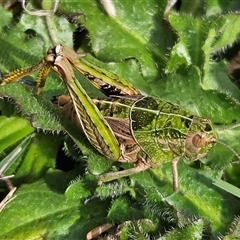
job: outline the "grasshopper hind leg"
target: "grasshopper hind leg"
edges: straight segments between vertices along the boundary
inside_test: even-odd
[[[111,172],[104,174],[100,175],[98,182],[99,186],[100,185],[105,182],[107,182],[118,179],[123,177],[127,177],[132,175],[146,170],[153,167],[157,167],[149,163],[150,162],[144,159],[140,159],[142,160],[138,160],[137,164],[135,167],[121,171]],[[178,171],[177,166],[178,160],[179,162],[180,157],[177,157],[172,160],[172,162],[173,186],[173,191],[175,192],[179,192],[180,189]]]
[[[120,171],[112,172],[111,172],[104,174],[100,175],[98,182],[99,186],[100,185],[105,182],[107,182],[118,179],[124,177],[130,176],[137,173],[144,171],[152,167],[152,166],[144,161],[138,161],[137,165],[135,167],[128,169]]]
[[[179,180],[178,173],[177,164],[180,158],[181,157],[177,157],[173,159],[172,162],[172,166],[173,182],[173,188],[174,192],[178,192],[180,188],[179,185]]]

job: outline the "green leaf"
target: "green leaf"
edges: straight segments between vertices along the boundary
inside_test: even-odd
[[[8,170],[16,160],[24,151],[29,144],[31,139],[33,136],[34,135],[29,135],[31,136],[26,137],[14,150],[3,159],[0,163],[0,169],[1,173]]]
[[[163,214],[167,219],[175,220],[178,224],[178,226],[183,226],[190,223],[192,218],[203,218],[206,222],[206,224],[211,221],[211,231],[214,236],[218,236],[219,232],[223,233],[227,231],[236,213],[240,210],[237,204],[238,200],[218,188],[215,188],[212,184],[213,181],[221,176],[221,172],[208,169],[195,169],[188,166],[181,161],[178,164],[178,169],[180,176],[181,189],[179,193],[172,193],[172,179],[171,164],[164,163],[161,167],[148,171],[133,175],[131,178],[135,186],[138,186],[138,190],[141,194],[140,188],[142,191],[144,198],[139,197],[139,201],[151,215],[159,215]],[[175,211],[182,214],[175,215]],[[224,208],[221,208],[222,204],[224,204]],[[208,212],[210,208],[212,212]]]
[[[18,116],[13,116],[9,117],[5,116],[0,116],[0,127],[1,131],[0,140],[0,152],[2,153],[6,148],[10,146],[24,137],[25,137],[34,131],[34,130],[26,119],[22,118]]]
[[[30,31],[30,30],[37,33],[39,39],[44,43],[44,47],[47,48],[53,45],[55,45],[63,42],[70,46],[71,46],[72,40],[72,35],[68,33],[73,31],[75,27],[74,24],[69,24],[69,22],[66,17],[62,16],[55,17],[47,16],[49,17],[43,16],[37,17],[33,15],[24,14],[18,26],[20,31],[23,32]],[[46,34],[46,30],[48,30],[50,34]],[[28,6],[29,10],[32,6]]]
[[[114,170],[129,168],[127,164],[113,163],[97,153],[90,145],[79,131],[53,108],[50,101],[44,99],[67,92],[61,81],[55,74],[50,74],[41,96],[35,96],[36,91],[19,83],[0,86],[0,95],[11,99],[14,106],[26,118],[25,120],[4,101],[1,118],[3,122],[1,134],[8,125],[8,133],[13,132],[16,136],[5,134],[0,146],[6,155],[19,144],[19,141],[34,131],[29,122],[40,131],[50,131],[47,135],[37,134],[27,150],[22,162],[16,172],[16,179],[20,186],[15,198],[8,204],[0,215],[1,229],[0,238],[36,238],[40,237],[55,238],[84,239],[88,231],[111,220],[122,226],[121,237],[127,237],[129,233],[138,238],[148,235],[150,239],[162,237],[185,239],[193,237],[201,238],[203,230],[205,238],[216,238],[221,235],[237,236],[237,229],[230,229],[234,217],[239,214],[239,199],[234,197],[228,192],[213,185],[214,182],[220,179],[224,171],[236,158],[230,150],[217,143],[205,159],[192,163],[178,162],[181,189],[180,193],[173,193],[171,163],[123,179],[97,187],[97,179],[88,173],[98,174],[107,171],[112,164]],[[15,69],[34,65],[44,57],[54,38],[57,43],[66,44],[71,47],[73,30],[77,24],[71,24],[63,17],[67,15],[74,16],[83,15],[76,18],[77,23],[82,23],[87,28],[90,44],[88,48],[93,57],[86,57],[90,62],[119,74],[147,94],[177,104],[196,115],[209,118],[219,135],[219,139],[238,151],[239,129],[233,129],[220,132],[216,129],[227,127],[240,121],[239,96],[239,89],[230,82],[227,72],[227,63],[223,60],[217,63],[211,58],[212,54],[237,40],[239,33],[238,15],[227,10],[239,10],[237,1],[193,1],[190,7],[189,1],[183,1],[177,15],[173,9],[164,17],[164,12],[168,1],[143,0],[139,1],[112,1],[116,11],[116,17],[109,17],[99,1],[86,0],[80,3],[76,2],[60,1],[58,10],[61,14],[50,16],[50,26],[46,22],[46,17],[30,16],[25,13],[16,22],[5,9],[0,8],[1,28],[0,67],[4,74]],[[75,171],[68,173],[48,169],[54,167],[58,147],[63,138],[62,134],[51,134],[64,131],[72,137],[86,156],[86,162],[75,167]],[[143,231],[132,231],[146,218],[150,224],[147,228],[142,227]],[[99,96],[91,86],[83,85],[93,97]],[[41,9],[40,4],[28,4],[27,9]],[[32,75],[32,79],[36,79],[37,73]],[[23,186],[21,181],[29,183]]]
[[[131,220],[138,219],[142,217],[141,211],[137,210],[134,205],[124,197],[119,197],[118,199],[114,201],[109,211],[108,216],[109,220],[114,221],[112,222],[120,223],[130,219]]]
[[[239,238],[240,236],[239,221],[239,217],[236,217],[231,225],[230,230],[228,235],[227,233],[226,237],[225,235],[223,239],[226,240],[234,240]]]
[[[210,1],[206,1],[206,14],[208,15],[212,15],[225,14],[226,12],[226,10],[230,12],[238,11],[239,9],[238,1],[235,0],[235,1],[216,0],[208,0]]]
[[[59,132],[62,130],[62,126],[60,125],[58,117],[56,115],[56,111],[51,103],[45,99],[41,97],[35,96],[31,93],[27,87],[20,83],[14,83],[10,84],[7,84],[1,87],[0,96],[5,97],[11,98],[15,102],[24,116],[28,117],[31,122],[32,126],[39,129],[48,130]],[[55,110],[55,115],[54,113]]]
[[[203,227],[204,225],[202,220],[199,220],[181,229],[175,229],[171,231],[164,236],[159,238],[159,240],[175,240],[179,239],[179,240],[184,238],[185,239],[202,239],[203,235]]]
[[[56,158],[59,146],[59,139],[52,135],[41,134],[37,134],[36,137],[33,138],[29,147],[15,176],[15,180],[18,181],[31,182],[35,181],[41,177],[45,175],[46,171],[50,168],[54,168],[56,163]]]
[[[64,191],[71,178],[74,178],[74,174],[61,173],[61,171],[51,170],[45,175],[45,179],[32,184],[23,185],[17,190],[15,199],[6,205],[2,213],[0,214],[1,228],[0,238],[14,238],[19,239],[23,238],[34,239],[44,236],[48,238],[66,238],[74,239],[79,238],[84,239],[87,232],[91,230],[96,222],[93,216],[85,214],[91,209],[98,213],[105,212],[105,207],[103,203],[100,203],[94,206],[91,203],[86,206],[81,205],[78,199],[66,198],[64,195]],[[14,223],[18,221],[17,225]]]
[[[240,189],[222,180],[218,179],[217,181],[213,183],[216,186],[234,195],[239,198],[240,198]]]
[[[174,42],[175,38],[174,34],[164,25],[164,22],[159,21],[163,15],[163,11],[167,3],[166,0],[158,2],[152,0],[143,2],[134,1],[134,3],[126,1],[122,2],[115,1],[114,4],[116,11],[116,17],[110,19],[105,12],[99,2],[94,2],[88,0],[84,2],[84,4],[75,2],[73,6],[66,1],[62,1],[59,6],[61,10],[67,7],[69,13],[76,11],[83,13],[86,17],[86,21],[84,22],[90,34],[91,41],[94,54],[100,59],[106,61],[118,61],[129,58],[137,58],[141,65],[141,72],[145,79],[145,81],[151,81],[159,77],[159,71],[163,66],[165,59],[165,55],[168,51],[168,47]],[[98,24],[95,25],[96,15],[98,19]],[[134,23],[141,21],[141,24],[136,24]],[[148,61],[153,58],[156,61]]]
[[[238,28],[240,20],[239,14],[237,12],[236,14],[232,13],[224,16],[225,22],[221,29],[221,33],[219,37],[215,43],[212,49],[212,51],[215,51],[220,49],[226,46],[227,45],[231,44],[239,38],[239,28]]]

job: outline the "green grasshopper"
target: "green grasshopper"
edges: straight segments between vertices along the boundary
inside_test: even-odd
[[[172,161],[173,179],[173,187],[174,191],[179,191],[179,184],[177,166],[180,157],[184,157],[192,161],[198,160],[206,155],[213,146],[216,141],[216,136],[212,131],[211,123],[208,119],[195,116],[175,105],[157,98],[146,96],[136,95],[134,96],[113,96],[104,100],[92,99],[92,100],[101,112],[113,131],[120,145],[121,151],[121,155],[118,161],[137,162],[137,166],[129,169],[117,172],[112,172],[101,175],[99,179],[99,183],[106,182],[119,178],[131,175],[149,168],[158,166],[162,163]],[[62,95],[58,97],[56,104],[63,114],[76,123],[76,115],[72,100],[69,96]]]
[[[69,98],[67,103],[59,104],[64,111],[68,111],[68,115],[79,125],[94,148],[107,157],[115,161],[137,162],[136,167],[119,172],[109,173],[100,176],[99,183],[108,181],[133,174],[149,168],[158,166],[162,163],[172,161],[173,177],[173,185],[174,191],[179,191],[179,184],[177,168],[178,161],[182,156],[192,160],[196,160],[207,154],[216,141],[216,137],[212,130],[211,124],[208,119],[194,116],[190,113],[177,106],[159,99],[145,96],[139,96],[137,90],[123,79],[85,62],[83,59],[79,59],[76,53],[71,49],[64,45],[59,45],[54,47],[50,47],[46,55],[39,63],[32,67],[15,71],[6,75],[3,79],[2,85],[16,80],[41,69],[37,83],[38,94],[44,85],[48,72],[52,69],[58,74],[65,84],[69,93]],[[92,100],[87,94],[74,75],[73,68],[77,70],[82,74],[96,86],[101,89],[109,86],[113,86],[113,92],[119,94],[126,94],[126,96],[112,98],[105,100]]]

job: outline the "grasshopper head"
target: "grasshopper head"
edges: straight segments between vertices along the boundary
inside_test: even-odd
[[[205,118],[198,117],[194,117],[190,126],[189,131],[186,137],[185,143],[185,147],[184,156],[193,161],[197,160],[205,156],[211,149],[216,141],[216,135],[212,132],[212,128],[210,120]]]
[[[197,160],[203,157],[209,152],[216,142],[216,137],[213,133],[201,132],[191,132],[187,135],[185,143],[185,157],[186,157],[193,161]]]
[[[224,146],[230,151],[240,160],[240,155],[232,148],[225,143],[218,139],[217,138],[216,134],[213,133],[211,124],[210,120],[204,118],[194,117],[188,133],[185,140],[185,147],[184,156],[189,159],[193,161],[197,160],[205,156],[211,149],[214,145],[216,143],[220,144]],[[240,127],[239,123],[233,125],[219,129],[215,129],[215,133]]]

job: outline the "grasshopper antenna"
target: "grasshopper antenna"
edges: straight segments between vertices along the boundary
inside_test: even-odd
[[[226,130],[230,130],[235,128],[240,127],[240,123],[235,123],[237,124],[234,124],[231,126],[226,127],[222,128],[219,129],[218,127],[217,132],[225,131]]]
[[[225,143],[219,140],[216,140],[215,142],[220,144],[224,146],[235,155],[238,159],[240,162],[240,155],[232,148]]]
[[[235,155],[238,159],[240,162],[240,156],[233,148],[229,146],[225,143],[220,140],[215,140],[217,144],[218,143],[224,146]],[[238,124],[234,124],[231,126],[226,127],[218,129],[217,128],[217,132],[225,131],[226,130],[230,130],[235,128],[240,127],[240,123],[236,123]]]

